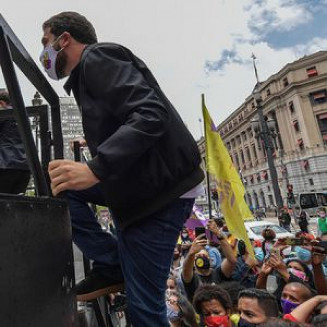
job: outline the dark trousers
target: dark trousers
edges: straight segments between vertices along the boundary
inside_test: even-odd
[[[0,169],[0,193],[4,193],[15,194],[25,193],[26,190],[30,179],[30,171],[26,170],[12,169]]]
[[[194,203],[194,199],[177,199],[168,206],[137,223],[122,230],[120,229],[118,221],[113,216],[117,232],[117,238],[102,230],[87,202],[101,205],[105,205],[104,197],[99,187],[95,186],[87,190],[81,191],[68,191],[68,197],[72,222],[73,240],[86,256],[94,261],[93,269],[113,280],[119,280],[123,274],[127,296],[128,310],[133,327],[169,327],[167,318],[165,296],[166,283],[169,273],[175,247],[179,233],[185,221],[189,217]]]

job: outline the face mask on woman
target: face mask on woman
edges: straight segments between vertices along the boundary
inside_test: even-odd
[[[230,325],[229,316],[225,315],[223,316],[209,316],[204,319],[205,325],[208,327],[229,327]]]
[[[288,300],[281,299],[281,305],[283,313],[284,314],[288,314],[292,312],[299,304],[293,302]]]
[[[304,281],[307,281],[307,277],[306,273],[296,269],[292,268],[288,268],[288,272],[293,275],[299,278]]]
[[[167,306],[167,317],[170,322],[174,322],[179,320],[181,316],[181,311],[177,311],[172,308],[168,305]]]
[[[302,247],[298,246],[296,246],[294,250],[295,250],[296,253],[298,258],[303,262],[307,262],[311,260],[311,252],[308,250]]]

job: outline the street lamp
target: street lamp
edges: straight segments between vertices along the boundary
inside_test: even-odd
[[[251,122],[252,128],[256,138],[261,138],[263,142],[263,145],[266,151],[268,165],[270,172],[273,188],[275,198],[278,209],[283,208],[283,202],[278,182],[278,177],[273,157],[274,147],[272,139],[273,140],[277,149],[276,138],[276,122],[273,120],[265,120],[263,113],[262,98],[259,89],[258,90],[259,84],[258,82],[253,92],[253,96],[256,102],[258,120],[252,120]]]
[[[39,154],[39,117],[36,113],[32,121],[32,128],[35,132],[35,141],[37,153]],[[38,106],[42,105],[43,101],[39,92],[37,91],[36,91],[32,100],[32,102],[31,100],[33,106]]]
[[[32,105],[34,106],[38,106],[42,105],[43,100],[42,100],[40,95],[38,91],[36,91],[32,100]]]

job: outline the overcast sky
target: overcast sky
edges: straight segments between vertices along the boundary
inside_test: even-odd
[[[99,41],[108,41],[123,44],[144,60],[153,72],[162,88],[175,106],[196,139],[200,137],[202,129],[199,119],[201,115],[201,93],[205,93],[207,106],[216,124],[221,123],[229,114],[240,106],[253,89],[255,81],[251,57],[252,51],[256,55],[260,81],[264,80],[287,64],[305,55],[327,49],[327,0],[155,0],[95,0],[91,1],[79,0],[58,0],[52,1],[28,0],[9,0],[1,2],[1,12],[25,47],[40,67],[38,60],[41,49],[42,22],[51,16],[62,11],[76,11],[86,16],[95,26]],[[35,89],[19,74],[26,105],[29,105]],[[60,96],[65,96],[61,82],[50,81]],[[4,84],[0,75],[0,87]]]

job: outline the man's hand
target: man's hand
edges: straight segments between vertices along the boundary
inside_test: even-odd
[[[219,229],[216,223],[213,219],[209,219],[207,223],[207,229],[209,230],[215,235],[219,237],[222,237],[223,235],[221,231]]]
[[[82,190],[91,187],[99,182],[99,180],[93,173],[87,165],[69,160],[55,160],[50,162],[49,165],[48,170],[51,182],[51,189],[54,196],[65,190]]]
[[[270,266],[268,262],[264,262],[263,264],[260,272],[266,276],[267,276],[271,273],[273,268]]]
[[[82,147],[86,147],[87,145],[86,140],[84,138],[80,137],[79,138],[75,138],[69,141],[69,145],[71,150],[73,151],[74,149],[74,142],[78,142],[81,148]]]
[[[189,255],[194,255],[203,250],[206,245],[207,245],[207,240],[203,237],[205,237],[205,234],[202,234],[195,238],[191,246],[189,251]]]

